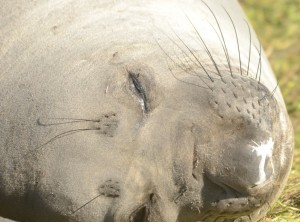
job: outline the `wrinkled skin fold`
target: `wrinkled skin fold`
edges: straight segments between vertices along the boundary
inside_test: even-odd
[[[262,218],[279,195],[285,184],[290,170],[293,152],[293,132],[279,88],[259,42],[236,1],[232,0],[190,1],[139,1],[135,0],[121,1],[96,0],[78,1],[2,1],[0,17],[0,141],[0,216],[17,221],[128,222],[164,222],[257,221]]]

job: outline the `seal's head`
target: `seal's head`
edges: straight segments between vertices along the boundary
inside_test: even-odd
[[[1,87],[0,149],[1,153],[0,170],[0,214],[20,221],[92,221],[139,222],[256,221],[262,218],[284,186],[291,165],[292,153],[292,130],[282,98],[266,59],[248,24],[244,20],[235,1],[224,3],[225,10],[217,0],[207,2],[195,1],[188,5],[185,1],[124,1],[71,1],[39,3],[37,7],[28,11],[0,37],[5,39],[0,55]]]

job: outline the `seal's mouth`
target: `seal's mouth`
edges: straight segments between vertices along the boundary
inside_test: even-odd
[[[204,216],[201,217],[200,221],[205,222],[217,221],[220,222],[246,222],[257,221],[262,218],[260,217],[263,215],[270,209],[270,205],[267,203],[260,205],[254,209],[249,210],[241,212],[234,212],[230,213],[224,212],[219,212],[217,215],[214,211],[208,210],[210,211],[205,212]],[[250,202],[254,204],[258,205],[257,200],[254,200],[254,198],[246,198],[243,200],[239,200],[240,204],[244,203],[245,204]],[[234,203],[235,200],[227,200],[226,202],[227,206],[230,203]]]
[[[205,204],[206,205],[203,209],[195,204],[191,203],[184,207],[179,213],[178,222],[184,222],[191,221],[195,222],[198,221],[207,222],[216,221],[220,222],[239,221],[244,222],[256,221],[262,215],[270,208],[270,204],[263,199],[259,197],[257,198],[253,196],[248,196],[241,194],[236,193],[236,195],[242,195],[238,197],[221,197],[217,199],[211,201]]]

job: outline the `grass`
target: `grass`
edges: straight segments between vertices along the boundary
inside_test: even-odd
[[[263,221],[268,222],[300,222],[300,0],[280,0],[276,1],[272,0],[240,0],[241,3],[263,46],[275,73],[284,98],[286,103],[289,114],[293,124],[295,135],[295,155],[292,169],[287,186],[279,199]]]

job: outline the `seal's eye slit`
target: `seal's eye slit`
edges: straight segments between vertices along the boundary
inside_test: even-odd
[[[129,80],[130,88],[133,93],[137,98],[143,112],[147,113],[149,110],[146,93],[145,88],[142,84],[141,82],[140,75],[139,73],[134,73],[129,71],[128,74],[130,75],[128,76]]]

